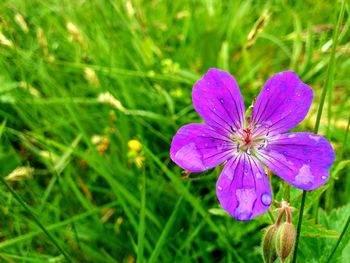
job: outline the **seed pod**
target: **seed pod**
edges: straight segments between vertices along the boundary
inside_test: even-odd
[[[290,255],[294,248],[296,236],[296,232],[294,226],[290,223],[286,222],[282,224],[281,224],[277,231],[276,236],[276,241],[275,243],[276,247],[276,251],[282,262]]]
[[[262,250],[263,258],[265,263],[272,263],[277,259],[277,255],[275,247],[276,247],[275,242],[276,240],[276,236],[278,228],[275,224],[270,226],[266,229],[266,231],[262,240]]]

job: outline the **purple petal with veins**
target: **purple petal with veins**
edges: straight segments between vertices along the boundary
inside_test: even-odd
[[[335,154],[333,149],[329,142],[322,136],[305,132],[298,132],[279,135],[271,138],[267,147],[258,152],[258,158],[262,160],[268,167],[271,171],[283,179],[290,184],[298,188],[305,190],[312,190],[326,183],[329,178],[329,169],[335,158]]]
[[[267,211],[272,201],[272,195],[270,185],[266,174],[261,165],[255,157],[250,156],[245,153],[240,153],[230,160],[228,162],[224,168],[217,182],[216,188],[217,196],[223,209],[227,211],[231,215],[238,220],[246,221]]]
[[[235,147],[232,141],[224,135],[222,135],[207,125],[203,124],[189,124],[180,128],[174,137],[171,147],[170,152],[171,159],[178,165],[184,169],[191,172],[200,172],[214,167],[229,159],[232,155],[232,149]]]
[[[310,107],[313,97],[313,93],[311,88],[300,80],[294,72],[290,71],[285,71],[272,76],[265,84],[254,105],[251,120],[252,125],[259,125],[263,128],[268,129],[270,135],[278,134],[289,130],[293,128],[304,119]]]
[[[244,126],[244,106],[243,99],[235,79],[228,73],[222,70],[214,69],[209,69],[207,73],[195,84],[192,92],[192,96],[194,107],[198,113],[206,123],[224,134],[230,134]]]

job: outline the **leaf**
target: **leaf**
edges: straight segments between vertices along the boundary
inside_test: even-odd
[[[320,210],[320,222],[327,226],[340,232],[344,230],[343,229],[350,213],[350,203],[344,206],[334,210],[328,215],[322,210]],[[338,247],[335,254],[333,256],[333,260],[339,256],[342,258],[337,262],[349,262],[350,256],[346,249],[349,248],[350,237],[349,228],[345,234]],[[327,259],[337,241],[335,239],[329,246],[326,253],[324,254]]]
[[[338,238],[340,234],[339,232],[332,230],[328,229],[324,226],[315,222],[315,220],[306,220],[304,219],[302,228],[301,233],[302,236],[312,237],[325,238]]]
[[[227,212],[226,212],[221,208],[210,208],[208,211],[210,214],[218,216],[228,216]]]
[[[332,177],[336,179],[338,179],[337,176],[339,172],[347,166],[350,165],[350,160],[342,160],[344,161],[340,161],[335,168],[332,174]]]
[[[329,188],[329,184],[327,184],[323,186],[318,188],[317,189],[312,191],[308,191],[307,194],[306,198],[304,215],[305,215],[307,210],[317,201],[318,201],[321,195]],[[295,199],[291,198],[291,205],[298,208],[299,209],[302,192],[303,191],[299,190],[297,191],[301,193],[294,198]],[[293,193],[296,189],[292,187],[291,192],[291,196],[293,196]]]

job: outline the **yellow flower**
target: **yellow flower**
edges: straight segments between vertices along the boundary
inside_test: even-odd
[[[128,146],[130,150],[136,152],[140,152],[140,151],[142,147],[142,145],[138,140],[134,139],[129,141],[128,142]]]

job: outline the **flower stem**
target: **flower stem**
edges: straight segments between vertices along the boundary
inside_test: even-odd
[[[45,227],[40,221],[39,219],[34,213],[31,209],[22,199],[12,188],[6,181],[2,176],[0,176],[0,180],[6,187],[14,197],[22,206],[32,217],[35,222],[39,227],[46,235],[56,247],[62,254],[68,262],[73,262],[73,261],[70,257],[63,249],[58,243],[55,238],[51,235]]]
[[[338,44],[339,36],[341,30],[345,9],[345,0],[342,1],[342,2],[340,11],[337,23],[336,29],[333,36],[333,43],[331,52],[329,62],[327,69],[326,76],[320,100],[320,104],[318,109],[316,121],[314,130],[316,134],[317,133],[319,129],[321,117],[323,111],[323,107],[325,102],[325,98],[328,91],[331,93],[334,87],[334,82],[336,54],[336,49]]]
[[[305,204],[306,196],[307,191],[305,190],[304,189],[302,196],[301,204],[300,209],[299,217],[298,221],[296,237],[294,253],[293,254],[293,261],[291,262],[295,263],[297,258],[297,253],[299,241],[300,234],[301,230],[303,214]]]
[[[337,241],[337,242],[332,251],[327,261],[327,263],[329,263],[330,262],[338,247],[348,228],[350,224],[350,214],[349,216],[340,236]]]

